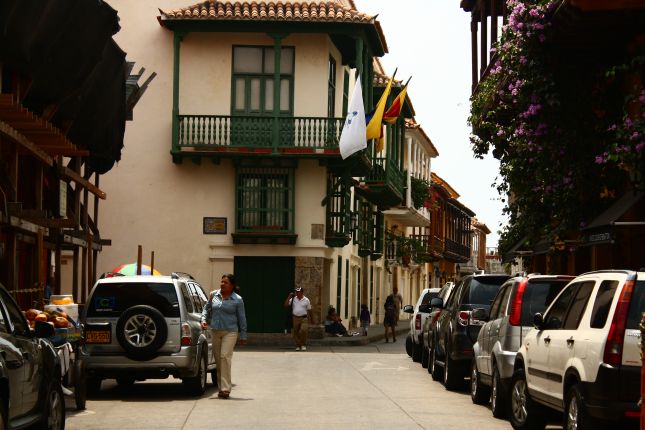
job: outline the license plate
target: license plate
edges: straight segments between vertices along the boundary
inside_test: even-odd
[[[111,331],[85,331],[85,343],[102,344],[107,344],[111,343]]]

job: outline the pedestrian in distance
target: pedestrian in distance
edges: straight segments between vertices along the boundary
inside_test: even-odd
[[[366,304],[362,304],[361,306],[360,321],[364,337],[368,335],[368,330],[371,320],[371,318],[369,310]]]
[[[342,323],[342,319],[340,317],[337,313],[335,308],[330,305],[328,311],[327,316],[324,322],[325,332],[340,337],[344,336],[348,336],[347,330]]]
[[[291,307],[292,317],[293,322],[292,327],[292,333],[296,347],[296,351],[306,351],[307,349],[308,320],[311,321],[311,304],[309,299],[304,295],[304,291],[302,287],[297,287],[294,291],[289,293],[284,303],[284,308]]]
[[[222,399],[228,399],[232,387],[231,374],[233,351],[239,337],[240,346],[245,346],[247,342],[247,324],[244,303],[242,297],[234,291],[237,283],[233,274],[224,274],[221,279],[219,290],[211,292],[209,300],[204,306],[201,317],[201,327],[205,330],[210,328],[212,336],[213,354],[217,368],[217,384],[219,389],[218,397]]]
[[[393,342],[396,342],[396,337],[395,328],[397,324],[397,319],[395,315],[395,306],[394,299],[392,294],[388,295],[384,304],[384,308],[385,312],[384,320],[385,342],[389,342],[388,332],[391,332],[393,340]]]
[[[402,296],[398,291],[398,287],[394,285],[392,295],[394,302],[396,323],[398,323],[402,306],[403,300]]]

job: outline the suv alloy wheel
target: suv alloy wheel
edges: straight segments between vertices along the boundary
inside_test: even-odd
[[[494,363],[493,366],[493,372],[491,388],[491,395],[490,399],[491,409],[493,416],[497,418],[505,418],[507,414],[505,394],[504,393],[501,383],[499,372]]]
[[[49,385],[45,397],[45,402],[41,425],[43,429],[52,430],[63,430],[65,426],[65,402],[62,389],[60,382],[60,379],[54,378]]]
[[[563,415],[564,421],[563,426],[564,430],[575,430],[579,429],[590,430],[599,428],[599,425],[591,420],[586,412],[585,402],[577,385],[573,385],[568,391],[566,399],[566,407],[565,412]]]
[[[198,368],[197,373],[194,377],[184,378],[183,381],[187,388],[189,393],[195,396],[201,396],[206,391],[207,377],[208,376],[207,365],[208,360],[206,352],[203,352],[200,361]]]
[[[428,369],[431,374],[433,381],[441,381],[443,377],[442,368],[436,364],[436,351],[433,344],[430,354],[430,365]]]
[[[524,370],[521,368],[516,370],[513,376],[511,384],[510,405],[510,420],[512,427],[516,430],[543,430],[547,424],[541,407],[534,402],[530,396]]]
[[[473,358],[471,365],[470,384],[470,391],[471,399],[474,404],[482,405],[487,403],[490,398],[490,393],[488,388],[480,383],[480,375],[477,369],[476,361],[477,360]]]

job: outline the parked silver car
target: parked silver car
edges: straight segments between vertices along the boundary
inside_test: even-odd
[[[574,277],[563,275],[546,275],[532,274],[527,276],[517,276],[509,279],[501,286],[491,305],[489,312],[484,309],[475,309],[472,314],[472,318],[481,321],[487,321],[481,329],[474,347],[474,357],[471,368],[471,398],[474,403],[481,404],[487,403],[490,399],[492,412],[495,417],[504,417],[507,394],[514,369],[515,356],[523,340],[533,324],[533,316],[544,311],[556,296]]]
[[[201,310],[208,299],[199,283],[188,275],[174,273],[170,276],[117,276],[98,280],[91,291],[83,317],[85,344],[81,351],[81,359],[86,363],[88,391],[97,393],[104,378],[115,378],[120,385],[130,385],[136,381],[151,378],[163,379],[171,376],[182,379],[192,395],[202,395],[206,388],[207,372],[211,372],[212,382],[217,383],[215,364],[211,353],[212,347],[210,331],[200,329]]]

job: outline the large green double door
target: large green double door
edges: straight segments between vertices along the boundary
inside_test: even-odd
[[[244,300],[249,332],[258,333],[273,333],[282,332],[285,328],[286,311],[283,304],[287,294],[294,289],[295,257],[234,257],[234,272],[241,290],[241,294]]]

